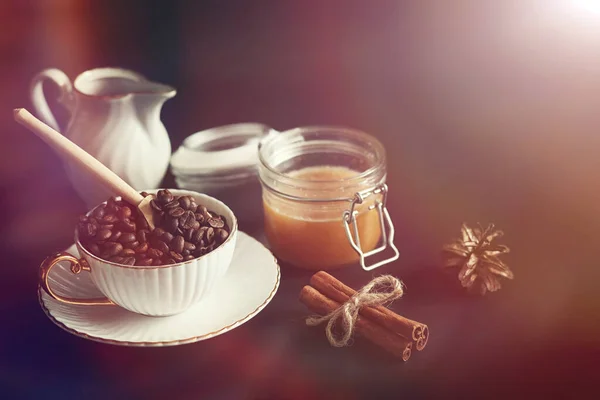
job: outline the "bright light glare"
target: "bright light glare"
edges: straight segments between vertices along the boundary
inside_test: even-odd
[[[589,12],[600,14],[600,0],[571,0],[572,5],[575,7],[585,10]]]

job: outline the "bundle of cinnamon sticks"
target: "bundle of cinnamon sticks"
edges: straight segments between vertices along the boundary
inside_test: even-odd
[[[405,361],[410,358],[413,346],[419,351],[423,350],[427,343],[429,335],[429,330],[427,325],[411,320],[399,315],[382,305],[376,306],[364,306],[360,308],[358,317],[354,325],[355,332],[380,347]],[[313,275],[310,280],[310,285],[304,286],[300,294],[300,301],[312,311],[322,316],[330,314],[341,307],[345,303],[349,301],[357,292],[326,272],[320,271]]]

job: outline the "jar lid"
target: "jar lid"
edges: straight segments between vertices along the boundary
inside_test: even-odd
[[[173,153],[170,163],[172,171],[175,176],[222,176],[223,174],[234,173],[250,169],[254,171],[258,162],[258,146],[261,139],[278,132],[263,124],[257,123],[239,123],[212,128],[197,132],[187,137],[179,148]]]

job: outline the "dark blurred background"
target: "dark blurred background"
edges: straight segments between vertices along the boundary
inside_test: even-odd
[[[517,277],[496,295],[502,314],[510,313],[515,321],[527,321],[527,334],[543,348],[541,360],[551,360],[554,346],[567,336],[576,357],[585,359],[586,370],[574,371],[569,382],[584,380],[599,350],[600,302],[596,291],[600,276],[600,176],[600,1],[584,0],[324,1],[177,1],[5,0],[0,3],[0,241],[4,289],[0,309],[6,310],[0,329],[14,340],[17,330],[37,329],[42,317],[35,306],[36,270],[43,256],[70,245],[76,215],[85,209],[68,182],[59,159],[46,145],[12,120],[13,107],[31,107],[28,93],[30,79],[43,68],[58,67],[73,78],[87,69],[103,66],[125,67],[177,88],[178,94],[163,107],[162,117],[175,149],[187,135],[202,129],[235,122],[261,122],[280,130],[302,125],[321,124],[347,125],[375,135],[387,146],[391,208],[403,257],[392,271],[399,274],[436,262],[441,245],[457,236],[461,222],[494,222],[506,232],[505,241],[513,250],[508,259]],[[64,124],[69,115],[56,104],[51,105]],[[48,84],[46,94],[50,99],[58,92]],[[522,369],[535,370],[535,360]],[[0,351],[11,345],[5,340],[0,345]]]

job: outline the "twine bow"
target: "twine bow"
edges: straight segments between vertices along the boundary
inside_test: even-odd
[[[387,304],[403,296],[403,285],[401,281],[390,275],[383,275],[374,279],[358,291],[346,302],[337,309],[324,316],[314,316],[306,318],[306,324],[310,326],[315,326],[324,322],[328,321],[326,328],[326,335],[331,345],[337,347],[342,347],[348,345],[352,336],[357,318],[361,307],[370,306],[377,306]],[[334,333],[334,328],[339,322],[341,326],[341,334],[337,336]]]

